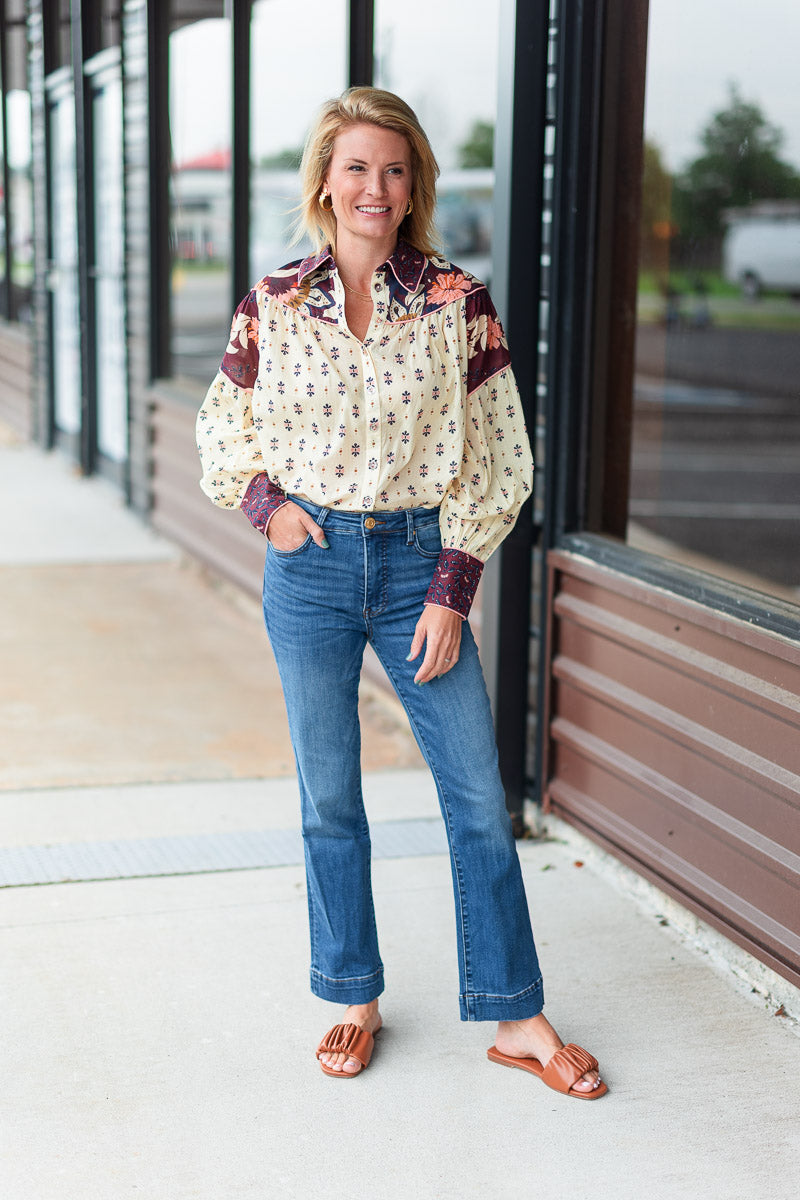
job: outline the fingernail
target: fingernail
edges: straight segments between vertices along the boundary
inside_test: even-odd
[[[408,662],[412,661],[413,657],[413,653],[409,653],[406,657],[406,661]]]
[[[322,548],[327,549],[331,548],[328,541],[324,536],[320,544]]]
[[[415,681],[416,686],[423,687],[426,681]]]

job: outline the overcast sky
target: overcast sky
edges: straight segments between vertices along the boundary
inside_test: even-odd
[[[646,118],[646,135],[659,144],[670,169],[679,169],[699,153],[698,135],[712,114],[727,103],[729,83],[737,83],[744,98],[756,102],[785,135],[783,155],[800,170],[800,0],[650,0]],[[496,105],[499,0],[376,0],[377,82],[400,92],[416,108],[444,168],[454,165],[457,147],[476,118],[493,119]],[[256,157],[300,144],[317,104],[344,88],[346,0],[302,0],[303,22],[298,26],[295,0],[261,0],[254,5],[254,103],[253,144]],[[186,28],[178,33],[172,66],[174,94],[181,99],[172,107],[176,162],[229,145],[230,64],[222,21],[207,21]],[[10,158],[14,166],[24,164],[31,140],[23,107],[10,95]]]
[[[647,88],[645,125],[648,137],[659,143],[670,170],[682,167],[699,153],[697,136],[713,113],[726,105],[729,82],[736,82],[744,99],[758,103],[767,118],[785,133],[783,156],[800,170],[800,0],[650,0]]]
[[[376,84],[399,92],[416,110],[444,166],[454,165],[455,151],[477,118],[493,120],[496,104],[499,0],[378,0],[376,7]],[[299,5],[285,0],[272,0],[254,5],[253,34],[253,148],[255,158],[301,144],[318,104],[345,89],[346,46],[344,41],[346,10],[345,0],[302,0],[303,22],[298,22]],[[208,21],[185,27],[173,36],[172,79],[174,97],[172,132],[177,163],[228,143],[228,118],[223,100],[229,89],[230,65],[224,50],[226,33],[223,21]]]

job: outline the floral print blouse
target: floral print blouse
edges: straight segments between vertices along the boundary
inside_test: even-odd
[[[363,343],[349,331],[345,317],[345,291],[329,248],[263,278],[236,309],[226,353],[198,416],[197,435],[203,470],[201,488],[220,507],[241,507],[256,527],[264,531],[273,512],[294,495],[321,506],[363,512],[438,506],[443,547],[426,602],[442,605],[467,616],[486,559],[510,530],[531,488],[532,460],[504,333],[485,286],[465,271],[400,241],[390,259],[372,274],[373,315]]]

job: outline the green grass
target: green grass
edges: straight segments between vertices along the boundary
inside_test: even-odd
[[[714,313],[712,306],[712,317],[714,326],[747,329],[758,329],[788,332],[800,332],[800,310],[796,314],[761,312],[754,310],[749,312],[729,313]]]
[[[695,286],[698,279],[702,279],[705,286],[708,297],[738,297],[741,293],[739,287],[724,280],[718,271],[674,271],[669,273],[669,282],[673,289],[682,295],[696,295]],[[665,280],[663,273],[654,271],[642,271],[639,276],[639,295],[663,295],[663,284]]]
[[[737,286],[726,282],[717,272],[672,272],[668,280],[675,293],[679,310],[689,322],[701,301],[693,285],[700,277],[706,288],[705,297],[710,313],[712,325],[716,327],[800,332],[800,304],[786,293],[769,293],[756,300],[745,298]],[[645,325],[663,322],[665,303],[662,286],[664,276],[654,271],[645,271],[640,274],[637,302],[637,319]]]
[[[230,264],[217,260],[190,260],[173,260],[172,265],[172,271],[184,271],[195,275],[206,274],[217,274],[230,271]]]

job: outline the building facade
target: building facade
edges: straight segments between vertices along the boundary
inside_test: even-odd
[[[212,508],[199,491],[193,428],[196,409],[222,355],[231,311],[259,276],[304,251],[289,246],[299,152],[313,109],[349,84],[375,83],[406,96],[428,131],[442,166],[439,223],[447,255],[487,281],[505,324],[537,460],[535,495],[482,582],[481,635],[510,807],[517,814],[526,795],[539,800],[794,983],[800,983],[800,359],[800,144],[790,118],[799,17],[789,0],[764,0],[756,27],[744,18],[721,30],[714,0],[451,0],[395,6],[371,0],[0,0],[2,119],[0,419],[22,434],[113,480],[136,510],[194,554],[252,591],[259,587],[262,544],[244,520]],[[756,251],[733,270],[733,233]]]

